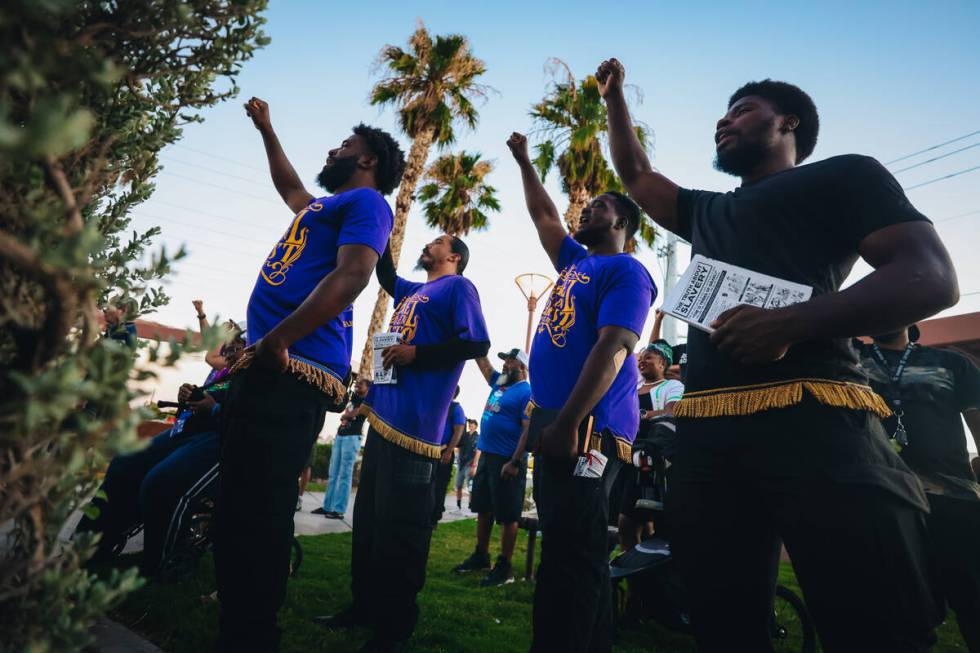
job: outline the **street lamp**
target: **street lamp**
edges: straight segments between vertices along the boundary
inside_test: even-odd
[[[526,334],[525,352],[529,353],[530,349],[533,317],[536,307],[538,299],[545,295],[554,283],[547,275],[532,273],[525,273],[515,277],[515,282],[527,301],[528,313],[527,329]]]

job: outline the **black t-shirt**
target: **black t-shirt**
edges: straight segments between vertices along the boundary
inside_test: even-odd
[[[680,189],[678,197],[679,235],[691,241],[693,253],[813,287],[813,296],[836,292],[858,258],[858,245],[868,234],[892,224],[928,220],[910,204],[895,178],[873,158],[857,155],[843,155],[776,173],[727,193]],[[748,366],[738,364],[711,344],[707,333],[690,328],[688,344],[688,365],[685,386],[688,392],[810,377],[867,383],[851,342],[845,338],[805,342],[794,345],[782,360],[768,364]]]
[[[478,431],[470,432],[465,429],[458,445],[460,465],[464,466],[470,462],[474,457],[476,452],[479,435]]]
[[[338,429],[337,435],[362,435],[363,431],[363,425],[367,417],[363,415],[357,415],[346,427],[342,427]],[[351,400],[351,405],[355,411],[360,407],[364,399],[356,395],[354,395]]]
[[[872,387],[892,404],[895,399],[900,399],[904,413],[902,421],[907,432],[909,444],[901,452],[901,457],[915,471],[926,475],[940,473],[970,480],[976,480],[971,468],[961,416],[962,412],[980,408],[980,370],[967,358],[953,351],[928,347],[919,347],[911,353],[896,390],[890,383],[890,379],[896,370],[904,351],[880,349],[889,367],[884,369],[875,357],[871,345],[866,345],[861,348],[861,364],[867,369]],[[886,428],[890,434],[896,429],[895,417],[886,420]]]

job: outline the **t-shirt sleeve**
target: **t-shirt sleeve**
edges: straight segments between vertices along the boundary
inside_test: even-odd
[[[462,340],[474,342],[490,342],[478,292],[473,284],[467,279],[460,277],[460,281],[456,285],[454,294],[453,329],[453,334]]]
[[[393,301],[396,308],[403,298],[411,294],[424,284],[409,281],[403,278],[396,276],[395,287],[395,294]]]
[[[676,234],[689,242],[693,242],[693,234],[697,211],[697,204],[709,192],[698,190],[681,188],[678,190],[677,203],[677,208],[678,226]]]
[[[556,269],[559,273],[564,269],[579,259],[584,258],[588,255],[586,248],[573,239],[570,235],[566,235],[562,242],[559,253]]]
[[[360,189],[351,192],[342,209],[343,220],[337,242],[338,247],[346,245],[365,245],[371,247],[381,256],[386,246],[393,224],[393,217],[389,206],[379,193],[371,189]]]
[[[495,388],[500,377],[501,376],[501,372],[494,370],[491,375],[488,383],[490,386]]]
[[[665,403],[667,404],[678,401],[683,398],[684,387],[681,382],[674,380],[668,380],[665,390]]]
[[[529,414],[530,412],[529,407],[531,403],[531,389],[529,385],[526,389],[525,395],[522,400],[520,406],[520,414],[522,417],[522,421],[528,421],[530,418]]]
[[[964,412],[970,410],[980,409],[980,370],[966,357],[954,354],[956,364],[954,371],[955,392],[959,411]]]
[[[626,328],[641,336],[650,309],[656,297],[656,289],[649,274],[641,264],[630,257],[619,259],[618,264],[609,268],[604,275],[599,290],[599,302],[597,324],[598,329],[608,326],[616,326]]]
[[[461,405],[457,403],[454,406],[452,423],[454,426],[465,425],[466,419],[465,413]]]
[[[835,177],[839,195],[840,209],[834,224],[835,229],[848,247],[855,249],[865,237],[878,230],[893,225],[908,222],[929,222],[928,218],[918,211],[907,198],[901,186],[892,174],[876,159],[864,155],[845,158],[848,165],[841,166],[839,177]]]

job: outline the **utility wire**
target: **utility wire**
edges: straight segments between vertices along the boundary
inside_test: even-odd
[[[245,226],[257,229],[266,229],[272,226],[276,226],[273,220],[266,221],[264,224],[260,224],[243,220],[230,218],[219,214],[188,207],[176,204],[163,200],[152,199],[152,203],[161,204],[182,211],[193,213],[217,219],[231,223],[237,226]]]
[[[264,169],[251,165],[245,164],[235,159],[228,157],[215,154],[207,151],[196,149],[180,143],[174,143],[173,145],[179,148],[198,154],[227,162],[255,171],[263,173],[268,173],[268,169]]]
[[[245,177],[222,171],[211,167],[168,157],[163,158],[163,163],[175,163],[196,168],[201,169],[220,175],[247,182],[251,184],[264,185],[269,184],[268,180],[261,181],[251,178]]]
[[[980,142],[978,142],[967,146],[926,160],[891,172],[894,175],[940,160],[964,151],[980,146]]]
[[[884,163],[883,165],[887,166],[899,162],[942,147],[947,145],[967,138],[975,135],[980,134],[980,130],[978,130],[959,137],[943,142],[895,159]]]
[[[962,170],[911,186],[905,187],[904,190],[907,191],[915,189],[964,174],[978,170],[980,170],[980,165]]]
[[[161,216],[141,211],[137,212],[133,212],[133,215],[153,220],[160,220],[174,224],[192,228],[199,229],[201,225],[196,225],[192,223],[185,222],[166,216]],[[208,228],[205,233],[214,234],[246,241],[250,243],[256,242],[260,238],[254,237],[248,237],[229,232],[216,230]]]
[[[951,216],[946,217],[935,221],[936,224],[941,223],[967,216],[973,215],[980,214],[980,209],[975,210]]]
[[[164,170],[159,174],[187,180],[200,185],[221,189],[233,193],[238,196],[251,198],[275,204],[279,203],[264,197],[250,194],[222,185],[204,181],[191,177],[177,173],[171,172]]]

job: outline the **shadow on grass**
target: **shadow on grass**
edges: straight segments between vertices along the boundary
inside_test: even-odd
[[[412,642],[412,651],[433,653],[466,651],[476,653],[523,652],[529,649],[533,584],[519,580],[503,587],[487,589],[479,588],[480,575],[454,575],[450,569],[472,552],[475,539],[475,520],[442,523],[433,536],[426,585],[419,598],[421,617]],[[286,602],[278,617],[283,632],[282,653],[309,653],[313,651],[349,652],[357,650],[369,636],[368,631],[329,632],[310,623],[313,616],[336,613],[350,603],[349,576],[351,533],[301,537],[305,560],[297,575],[290,580]],[[206,557],[195,575],[178,584],[149,584],[129,597],[111,616],[146,637],[169,653],[209,653],[216,635],[218,608],[215,602],[202,602],[202,598],[215,590],[212,557]],[[649,622],[622,635],[616,651],[622,653],[695,651],[693,640]],[[938,651],[966,651],[951,619],[940,629]],[[780,571],[780,582],[800,593],[790,565],[784,564]],[[515,570],[522,572],[527,540],[522,532],[515,554]]]

